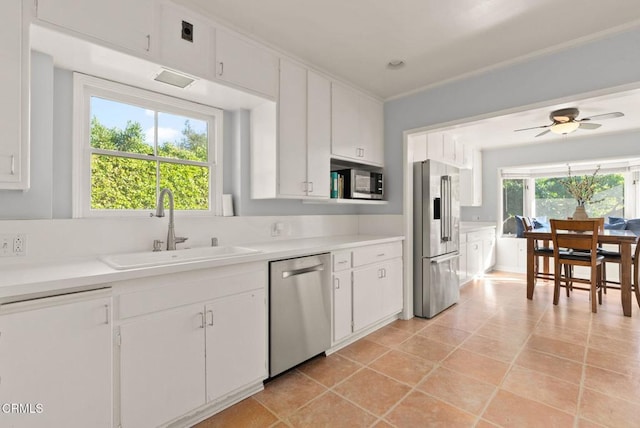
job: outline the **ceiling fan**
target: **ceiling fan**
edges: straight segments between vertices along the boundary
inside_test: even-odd
[[[590,122],[595,119],[600,120],[621,117],[625,115],[620,112],[614,112],[587,117],[580,119],[576,119],[580,111],[576,108],[565,108],[557,110],[551,112],[549,116],[552,124],[514,130],[514,132],[535,129],[540,129],[549,128],[534,136],[538,137],[551,132],[558,134],[568,134],[579,128],[584,129],[591,130],[599,128],[602,125]]]

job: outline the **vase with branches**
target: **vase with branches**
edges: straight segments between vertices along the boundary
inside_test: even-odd
[[[584,207],[586,203],[596,203],[600,201],[593,201],[596,191],[600,182],[600,177],[597,176],[601,166],[597,166],[596,170],[590,175],[576,176],[572,174],[570,165],[568,167],[568,176],[561,181],[562,184],[567,191],[577,202],[577,207],[573,218],[579,219],[587,217]]]

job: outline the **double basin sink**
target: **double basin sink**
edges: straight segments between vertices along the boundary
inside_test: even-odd
[[[250,255],[261,252],[250,248],[234,246],[217,246],[215,247],[207,247],[182,249],[171,251],[149,252],[139,252],[125,253],[101,256],[99,259],[114,269],[121,270],[150,267],[198,261],[203,261],[225,259]]]

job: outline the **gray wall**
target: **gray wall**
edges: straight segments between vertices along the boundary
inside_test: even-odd
[[[53,70],[53,59],[49,56],[33,52],[31,59],[32,63],[31,86],[31,128],[30,132],[31,144],[31,156],[30,160],[31,182],[30,189],[26,191],[12,190],[0,190],[0,219],[29,219],[52,218],[52,181],[53,149],[52,144],[54,79]]]
[[[541,56],[423,91],[409,96],[385,102],[385,161],[387,168],[387,192],[391,203],[382,209],[385,213],[394,214],[402,213],[402,131],[468,118],[541,102],[634,83],[640,81],[640,27],[558,52]],[[487,204],[496,201],[495,188],[483,187],[483,209],[473,211],[481,214],[481,220],[491,220],[495,218],[494,208]],[[485,186],[494,178],[496,165],[488,154],[488,162],[483,158]],[[545,160],[533,147],[527,150],[537,154],[540,161],[556,159],[555,154],[550,154]],[[463,218],[470,218],[472,213],[464,209]],[[514,149],[524,158],[519,149]]]

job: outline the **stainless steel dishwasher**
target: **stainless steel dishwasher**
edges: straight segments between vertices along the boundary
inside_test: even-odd
[[[331,342],[331,274],[329,253],[270,262],[270,377],[273,377],[302,362],[329,349]]]

